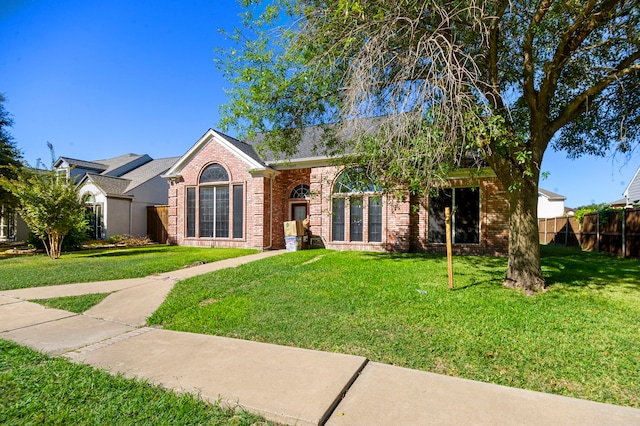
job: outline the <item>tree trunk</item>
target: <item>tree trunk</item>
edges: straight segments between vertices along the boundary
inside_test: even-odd
[[[510,225],[508,265],[504,285],[513,288],[521,289],[529,293],[539,292],[545,289],[545,283],[541,270],[539,240],[537,215],[538,187],[536,178],[519,178],[511,176],[516,182],[509,194],[509,209]]]

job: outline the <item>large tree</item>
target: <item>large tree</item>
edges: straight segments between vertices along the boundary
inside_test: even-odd
[[[638,144],[640,121],[640,8],[637,0],[540,0],[536,1],[496,0],[449,1],[445,0],[245,0],[244,28],[232,34],[237,46],[223,52],[219,61],[231,85],[228,104],[223,107],[223,126],[238,128],[245,136],[268,131],[266,141],[270,148],[285,154],[293,152],[305,126],[326,124],[323,142],[331,148],[348,141],[350,150],[390,187],[402,183],[413,192],[425,191],[475,154],[481,154],[508,190],[510,217],[509,259],[504,284],[532,291],[543,289],[536,215],[538,185],[544,153],[550,145],[575,157],[585,154],[628,153]]]
[[[15,178],[14,168],[21,166],[21,155],[15,144],[14,140],[8,130],[12,126],[13,122],[9,114],[4,107],[5,97],[0,92],[0,176],[10,178]],[[3,206],[14,206],[17,201],[8,191],[0,187],[0,208]]]

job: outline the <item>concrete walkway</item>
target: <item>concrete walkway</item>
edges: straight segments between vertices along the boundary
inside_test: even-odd
[[[488,384],[371,362],[362,357],[309,350],[213,336],[171,331],[145,327],[146,320],[162,302],[177,280],[281,254],[283,251],[272,251],[193,267],[146,278],[54,286],[0,292],[0,337],[54,355],[61,355],[75,362],[87,364],[130,377],[139,377],[178,391],[194,392],[206,399],[244,408],[276,422],[295,425],[553,425],[640,425],[640,410]],[[105,292],[113,293],[83,315],[45,307],[27,300]]]

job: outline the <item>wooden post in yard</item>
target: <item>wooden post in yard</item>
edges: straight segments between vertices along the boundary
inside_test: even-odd
[[[446,236],[446,248],[447,252],[448,274],[448,280],[449,288],[452,289],[454,288],[453,274],[452,255],[452,241],[451,218],[451,211],[449,207],[445,207],[445,214]]]

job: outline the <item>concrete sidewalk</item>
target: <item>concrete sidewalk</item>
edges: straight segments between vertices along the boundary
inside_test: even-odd
[[[283,252],[265,252],[259,254],[208,264],[141,279],[65,285],[0,292],[0,337],[54,355],[61,355],[75,362],[84,363],[131,377],[139,377],[178,391],[195,392],[211,402],[221,401],[231,406],[239,406],[279,423],[301,425],[421,425],[426,424],[449,425],[469,424],[478,425],[640,425],[640,410],[493,385],[370,362],[362,357],[322,352],[214,336],[170,331],[144,327],[146,319],[161,303],[177,280],[275,255]],[[43,307],[27,300],[91,293],[113,292],[102,302],[82,315]]]

